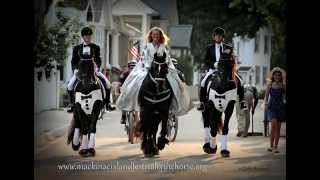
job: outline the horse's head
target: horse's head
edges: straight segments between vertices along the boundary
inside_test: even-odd
[[[150,71],[151,75],[155,78],[159,78],[162,79],[166,78],[166,76],[168,72],[168,65],[166,59],[167,55],[164,51],[159,53],[159,52],[154,54],[154,58],[152,62]]]
[[[94,74],[94,67],[95,69],[94,63],[92,59],[89,59],[85,60],[81,60],[79,63],[79,70],[77,74],[77,77],[81,83],[85,86],[88,86],[94,84],[96,81]]]
[[[225,81],[226,80],[233,80],[235,79],[234,75],[235,69],[235,60],[233,56],[232,55],[223,53],[221,56],[221,57],[217,64],[217,68],[221,78]]]

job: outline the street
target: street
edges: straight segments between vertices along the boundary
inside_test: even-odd
[[[140,144],[128,144],[127,137],[124,128],[120,123],[121,111],[107,112],[102,120],[98,121],[97,126],[96,157],[84,158],[80,157],[77,152],[72,150],[71,145],[67,146],[66,141],[66,133],[65,128],[72,116],[64,111],[58,112],[57,125],[52,125],[57,127],[55,131],[63,134],[62,136],[56,135],[49,136],[47,132],[44,137],[43,132],[50,131],[50,128],[45,128],[48,124],[41,124],[44,115],[40,114],[36,120],[35,126],[34,175],[36,180],[51,179],[59,180],[70,179],[108,179],[112,178],[121,179],[160,179],[164,180],[179,179],[233,179],[237,180],[250,179],[257,179],[261,180],[268,179],[286,179],[286,141],[285,137],[281,137],[279,143],[279,149],[280,153],[276,154],[267,151],[269,144],[269,137],[257,136],[244,138],[240,137],[236,137],[237,129],[236,113],[234,112],[230,121],[228,139],[229,140],[228,147],[231,153],[229,158],[222,158],[220,154],[220,143],[218,134],[218,150],[216,155],[210,155],[203,152],[202,147],[204,140],[204,130],[200,112],[193,108],[188,114],[179,117],[179,121],[178,134],[175,142],[169,144],[159,155],[152,158],[145,158],[140,149]],[[263,132],[263,113],[261,105],[258,104],[254,117],[254,132]],[[47,112],[47,114],[51,113],[52,117],[48,117],[52,122],[55,116],[53,112]],[[70,170],[75,166],[83,168]],[[251,124],[249,130],[251,133]],[[92,169],[84,169],[88,167]]]

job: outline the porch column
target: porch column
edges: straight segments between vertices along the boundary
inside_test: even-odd
[[[110,60],[110,64],[115,65],[119,65],[119,39],[120,33],[116,32],[117,33],[112,34],[112,59]]]

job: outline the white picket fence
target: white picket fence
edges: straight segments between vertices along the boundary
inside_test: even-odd
[[[40,113],[41,111],[53,109],[58,109],[59,107],[60,91],[60,72],[54,68],[50,71],[50,76],[47,80],[46,78],[44,69],[35,69],[34,74],[34,113]],[[40,71],[42,71],[42,76],[40,80],[38,80],[38,73],[36,73]]]

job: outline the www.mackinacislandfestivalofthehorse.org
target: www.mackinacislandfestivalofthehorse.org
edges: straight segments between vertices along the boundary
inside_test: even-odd
[[[135,171],[139,170],[148,171],[158,171],[162,172],[175,171],[194,171],[207,172],[208,166],[206,165],[199,164],[193,163],[191,164],[173,161],[155,161],[151,163],[139,163],[131,161],[130,164],[125,164],[118,161],[115,162],[117,163],[102,163],[91,161],[92,162],[84,163],[79,163],[61,164],[57,165],[57,169],[60,170],[91,170],[120,171]]]

